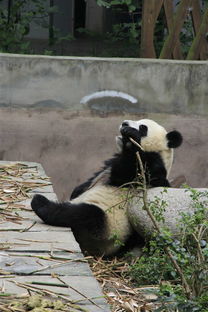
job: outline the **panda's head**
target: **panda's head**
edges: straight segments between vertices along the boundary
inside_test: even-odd
[[[148,119],[142,119],[137,121],[129,120],[124,120],[120,126],[120,132],[123,127],[131,127],[137,129],[141,136],[140,144],[142,148],[145,152],[155,152],[159,153],[163,161],[168,174],[170,171],[173,159],[173,148],[176,148],[180,146],[182,142],[182,136],[179,132],[175,130],[168,132],[160,125],[156,122],[152,120]],[[120,135],[116,140],[118,145],[121,150],[122,148],[123,141]]]

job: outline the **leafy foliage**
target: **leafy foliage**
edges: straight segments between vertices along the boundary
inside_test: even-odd
[[[112,21],[112,25],[111,30],[108,31],[104,39],[106,46],[101,56],[125,56],[136,57],[139,55],[139,51],[141,31],[141,12],[142,0],[111,0],[105,1],[101,0],[97,0],[97,4],[106,8],[109,9]]]
[[[45,0],[29,0],[31,1],[24,0],[8,1],[7,6],[2,4],[1,3],[4,0],[0,0],[0,51],[3,52],[13,52],[24,53],[28,52],[29,48],[29,41],[23,41],[23,40],[30,30],[30,26],[32,21],[36,23],[42,27],[49,27],[47,20],[50,10],[54,10],[51,7],[47,12],[45,5],[44,6]]]
[[[198,311],[203,312],[208,311],[208,218],[208,192],[202,192],[188,187],[187,191],[190,195],[192,202],[194,212],[192,214],[188,212],[181,214],[181,218],[178,225],[181,234],[176,238],[167,228],[161,228],[159,233],[156,231],[148,245],[144,249],[142,255],[131,268],[130,273],[133,280],[140,285],[149,284],[160,284],[159,289],[157,293],[158,299],[161,303],[161,307],[155,311],[179,311],[183,312]],[[150,207],[157,221],[163,221],[162,214],[166,205],[164,202],[160,203],[157,197],[154,202],[151,202]],[[167,247],[180,269],[190,289],[190,296],[188,296],[183,284],[181,281],[181,276],[174,266],[167,252]]]

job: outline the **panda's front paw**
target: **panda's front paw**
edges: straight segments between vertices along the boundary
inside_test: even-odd
[[[121,132],[122,137],[126,139],[132,138],[133,139],[139,143],[141,138],[140,135],[139,131],[137,129],[130,127],[126,126],[126,127],[121,128],[120,132]]]

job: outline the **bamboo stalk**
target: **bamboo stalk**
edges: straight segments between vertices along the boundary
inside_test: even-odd
[[[68,288],[68,286],[62,283],[45,282],[35,281],[31,281],[33,282],[28,282],[28,284],[37,285],[46,286],[59,287]]]

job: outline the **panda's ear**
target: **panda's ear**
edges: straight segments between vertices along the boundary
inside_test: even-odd
[[[166,138],[167,136],[168,146],[170,148],[176,148],[180,146],[182,144],[183,138],[180,132],[179,132],[175,130],[173,131],[172,131],[168,133],[167,132]]]

